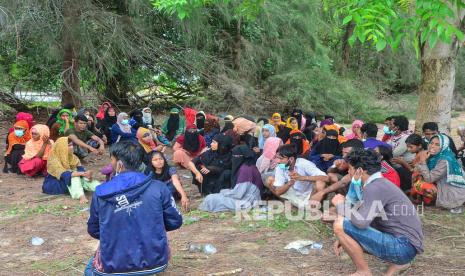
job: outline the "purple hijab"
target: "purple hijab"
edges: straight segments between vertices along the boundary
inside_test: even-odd
[[[262,190],[264,186],[262,180],[261,175],[254,163],[253,165],[242,164],[242,165],[239,170],[236,183],[237,184],[248,182],[251,182],[261,190]]]

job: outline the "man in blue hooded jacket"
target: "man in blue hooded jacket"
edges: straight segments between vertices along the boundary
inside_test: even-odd
[[[90,260],[85,272],[85,276],[102,275],[152,275],[164,271],[168,264],[170,253],[166,232],[178,229],[182,224],[182,218],[166,185],[147,176],[137,171],[142,162],[143,150],[139,145],[129,141],[123,141],[112,146],[110,150],[112,166],[117,175],[111,180],[99,186],[94,193],[90,209],[90,217],[88,221],[88,234],[101,241],[95,257]]]

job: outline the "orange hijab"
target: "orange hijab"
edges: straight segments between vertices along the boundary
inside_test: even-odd
[[[290,133],[290,137],[287,141],[286,144],[290,144],[293,136],[300,136],[302,139],[302,155],[303,155],[307,154],[310,150],[311,149],[310,144],[310,142],[306,139],[304,134],[299,130],[292,130]]]
[[[137,132],[136,136],[139,142],[139,143],[144,149],[147,153],[149,153],[156,149],[157,146],[155,142],[149,129],[141,127],[139,127],[137,131]],[[143,138],[146,133],[149,133],[152,138],[151,142],[147,144],[143,139]]]
[[[279,127],[282,125],[286,125],[286,123],[282,121],[281,116],[281,114],[279,113],[274,113],[272,116],[272,117],[269,122],[269,124],[273,125],[275,128],[275,132],[278,133],[279,131]],[[274,121],[273,118],[279,118],[280,120],[280,121],[277,125]]]
[[[339,132],[339,127],[338,127],[334,124],[330,125],[325,125],[324,128],[326,131],[329,130],[333,130],[337,131],[338,134]],[[343,137],[345,136],[339,135],[338,136],[338,140],[340,144],[341,144],[347,141],[347,138]]]
[[[33,141],[35,140],[31,138],[26,144],[25,151],[25,155],[24,153],[23,158],[26,160],[30,160],[36,156],[42,147],[44,142],[42,140],[44,136],[49,137],[50,135],[50,131],[48,127],[48,126],[40,124],[36,125],[34,125],[31,129],[31,133],[35,131],[39,133],[40,137],[38,141]],[[51,149],[51,145],[54,142],[50,140],[51,144],[46,146],[44,153],[42,157],[42,160],[47,160]]]
[[[6,155],[10,154],[12,150],[14,145],[18,144],[25,145],[27,141],[31,139],[30,131],[29,130],[29,126],[27,122],[23,120],[20,120],[15,123],[13,127],[15,128],[18,127],[24,129],[24,135],[21,137],[17,137],[14,132],[14,131],[8,135],[8,148],[5,154]]]

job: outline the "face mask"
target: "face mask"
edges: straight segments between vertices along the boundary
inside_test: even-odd
[[[122,161],[119,160],[119,162],[118,160],[116,165],[115,172],[115,176],[119,175],[121,173],[123,165]]]
[[[357,180],[356,181],[354,177],[352,177],[351,183],[357,186],[361,186],[362,185],[362,181],[361,178]]]
[[[125,119],[121,121],[121,124],[124,125],[128,125],[129,124],[129,120],[127,119]]]
[[[283,170],[288,170],[288,166],[289,165],[280,163],[276,166]]]
[[[22,137],[24,134],[24,130],[14,130],[15,135],[18,137]]]
[[[390,129],[388,126],[384,126],[383,130],[385,134],[389,135],[393,135],[395,132],[391,130]]]

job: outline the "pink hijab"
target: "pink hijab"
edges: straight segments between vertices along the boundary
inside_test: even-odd
[[[353,139],[360,139],[363,137],[358,137],[355,131],[355,128],[359,127],[360,129],[363,126],[364,122],[360,120],[355,120],[352,124],[352,133],[346,136],[345,136],[348,140]]]
[[[256,165],[260,173],[265,173],[275,168],[277,164],[277,162],[275,158],[276,152],[277,150],[283,143],[281,139],[277,137],[270,137],[268,138],[267,138],[264,144],[263,154],[258,159]]]

